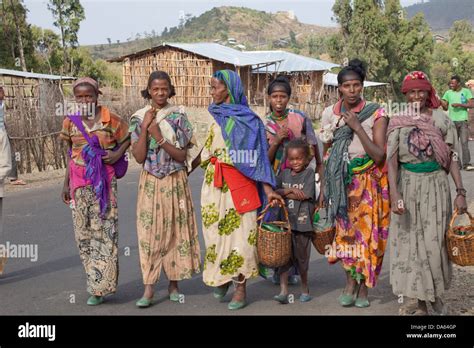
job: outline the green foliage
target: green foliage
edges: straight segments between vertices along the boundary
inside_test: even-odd
[[[430,30],[422,15],[418,14],[411,19],[407,18],[400,5],[400,0],[375,1],[371,0],[336,0],[333,10],[337,21],[342,27],[341,34],[330,39],[328,46],[328,50],[332,57],[341,63],[346,64],[348,60],[356,57],[366,62],[368,66],[368,79],[391,83],[395,91],[399,91],[403,76],[411,70],[421,70],[428,71],[430,59],[434,44]]]
[[[55,20],[53,24],[59,29],[61,30],[63,45],[71,47],[77,47],[78,43],[77,35],[80,27],[80,22],[85,19],[84,10],[79,0],[49,0],[48,8],[52,13]]]
[[[113,65],[101,59],[94,60],[87,49],[82,47],[80,47],[72,52],[72,57],[74,73],[75,76],[86,76],[94,78],[103,85],[119,88],[122,84],[121,77],[121,69],[117,65]]]

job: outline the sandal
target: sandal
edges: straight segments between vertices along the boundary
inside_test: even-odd
[[[170,293],[169,296],[170,301],[175,302],[180,302],[180,299],[182,294],[178,293],[180,292],[175,291],[175,292]]]
[[[26,185],[26,182],[20,179],[15,179],[17,180],[11,180],[10,183],[12,185]]]
[[[136,302],[136,306],[140,308],[146,308],[150,307],[153,303],[153,298],[151,298],[149,299],[144,297],[142,298]]]
[[[230,282],[228,283],[214,288],[214,296],[216,299],[220,299],[220,300],[224,298],[228,291],[230,286]]]
[[[289,303],[288,299],[288,295],[280,294],[275,296],[274,295],[273,299],[281,304],[287,304]]]

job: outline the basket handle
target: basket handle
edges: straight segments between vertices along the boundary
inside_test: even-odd
[[[257,217],[257,221],[261,221],[259,223],[260,228],[263,222],[263,219],[268,210],[271,206],[270,202],[264,209],[261,213],[260,216]],[[284,205],[279,205],[279,207],[283,209],[285,221],[289,227],[289,224],[290,226],[288,212],[286,206]]]
[[[474,219],[472,215],[467,211],[465,213],[461,214],[460,215],[457,209],[455,209],[453,213],[452,217],[450,221],[448,231],[448,235],[454,235],[453,228],[454,222],[457,217],[457,216],[465,214],[467,214],[469,217],[471,225],[474,225]]]

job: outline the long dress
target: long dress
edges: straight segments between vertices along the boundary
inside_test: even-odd
[[[240,215],[236,210],[230,192],[225,182],[222,188],[214,187],[214,166],[210,161],[211,157],[215,157],[221,162],[232,165],[232,161],[228,153],[219,125],[213,120],[201,155],[202,165],[205,170],[205,178],[202,185],[201,196],[203,231],[206,248],[203,275],[204,284],[215,287],[225,284],[242,274],[247,279],[258,275],[258,263],[256,245],[256,222],[257,214],[255,210]]]
[[[352,176],[351,182],[347,185],[348,217],[347,221],[340,217],[336,217],[336,230],[335,243],[328,256],[329,263],[341,262],[345,271],[350,272],[352,277],[358,281],[364,280],[367,287],[371,288],[376,286],[381,269],[387,241],[390,221],[390,208],[388,178],[386,171],[372,164],[368,170]],[[321,129],[342,127],[345,122],[339,120],[341,100],[336,105],[330,106],[323,111]],[[354,138],[349,146],[347,159],[341,158],[341,160],[351,160],[364,157],[366,153],[358,136],[354,133]],[[378,119],[385,116],[382,109],[378,109],[370,118],[363,122],[362,126],[371,140],[373,137],[373,126]],[[361,111],[365,104],[363,100],[355,112]]]
[[[398,189],[403,199],[405,206],[405,212],[402,216],[393,214],[390,227],[391,234],[390,241],[390,281],[394,295],[401,295],[425,301],[435,301],[435,297],[442,295],[449,285],[452,271],[446,248],[445,236],[451,216],[452,208],[449,182],[447,173],[442,169],[429,173],[415,173],[400,167],[398,179]],[[414,127],[405,127],[391,132],[388,139],[388,153],[398,142],[398,162],[417,164],[423,162],[411,153],[408,146],[408,137]],[[455,125],[441,110],[433,110],[432,117],[436,126],[441,130],[445,141],[453,151],[457,148],[457,138]],[[434,155],[426,161],[435,161]]]
[[[147,156],[140,174],[136,213],[137,217],[137,232],[139,245],[140,261],[144,284],[154,284],[159,281],[162,269],[169,280],[178,281],[191,278],[194,273],[200,272],[200,250],[197,227],[191,193],[188,183],[188,178],[185,164],[176,161],[149,136],[147,150]],[[163,121],[169,124],[176,135],[176,140],[181,148],[187,148],[192,137],[192,127],[185,113],[170,111]],[[140,118],[132,116],[130,128],[132,143],[137,142],[141,132],[141,122]],[[149,107],[136,111],[143,115]]]

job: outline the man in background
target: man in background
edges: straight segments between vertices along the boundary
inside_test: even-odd
[[[470,158],[469,144],[468,111],[469,108],[474,108],[474,100],[470,89],[462,87],[460,77],[456,75],[451,77],[449,85],[450,89],[444,93],[441,101],[443,109],[448,111],[449,116],[456,126],[457,134],[461,144],[462,156],[462,164],[461,168],[465,170],[474,170],[474,166],[471,165]]]

